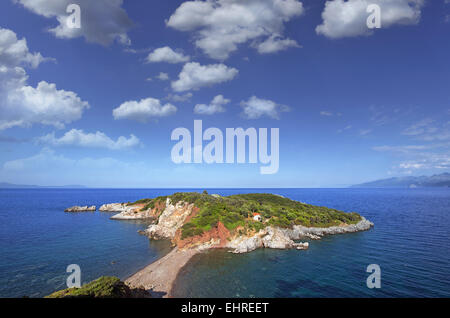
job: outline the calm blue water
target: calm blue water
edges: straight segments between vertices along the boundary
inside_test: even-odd
[[[0,247],[1,251],[0,264],[0,297],[21,297],[25,295],[33,297],[40,297],[65,287],[67,275],[66,269],[69,264],[77,264],[81,266],[83,284],[103,275],[114,275],[122,278],[126,278],[171,250],[168,242],[150,242],[147,238],[138,234],[137,231],[146,227],[145,223],[108,220],[112,213],[63,213],[65,208],[75,205],[99,205],[110,202],[126,202],[156,195],[169,194],[173,191],[119,190],[99,190],[95,189],[69,190],[37,189],[39,190],[0,190]]]
[[[347,211],[357,211],[375,223],[375,228],[367,232],[327,237],[320,241],[312,241],[308,251],[258,250],[248,254],[236,255],[222,251],[213,251],[196,256],[181,273],[176,283],[175,296],[186,297],[307,297],[450,297],[450,189],[292,189],[238,190],[209,190],[224,195],[249,192],[272,192],[311,204],[327,206]],[[0,297],[43,296],[65,287],[67,264],[81,265],[83,283],[104,275],[112,275],[125,278],[168,252],[171,248],[167,242],[153,242],[135,232],[146,227],[145,223],[109,220],[110,213],[92,213],[70,214],[62,212],[67,206],[133,201],[146,197],[170,194],[176,190],[106,190],[96,189],[68,190],[39,189],[35,190],[0,190]],[[366,286],[366,267],[370,264],[379,264],[382,272],[382,289],[370,291]]]
[[[181,273],[176,283],[174,295],[180,297],[379,297],[450,297],[450,189],[295,189],[271,191],[310,204],[327,206],[346,211],[357,211],[375,223],[375,228],[367,232],[326,237],[320,241],[311,241],[308,251],[261,249],[248,254],[236,255],[222,251],[213,251],[196,257]],[[378,264],[381,268],[381,289],[371,290],[366,287],[366,280],[368,275],[365,271],[368,264]],[[235,191],[221,191],[226,194]]]

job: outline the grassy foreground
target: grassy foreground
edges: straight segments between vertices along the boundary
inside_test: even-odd
[[[272,194],[241,194],[224,197],[216,195],[210,195],[205,191],[201,194],[196,192],[182,193],[176,193],[172,195],[140,200],[134,203],[146,204],[143,210],[151,209],[164,206],[165,200],[169,197],[174,205],[181,201],[194,204],[200,209],[199,213],[182,227],[182,239],[198,235],[208,231],[216,226],[221,221],[229,231],[238,229],[241,234],[251,231],[257,231],[269,225],[285,228],[290,228],[295,225],[302,225],[308,227],[327,227],[345,224],[356,224],[362,219],[358,213],[347,213],[329,208],[310,205]],[[264,221],[258,222],[252,219],[253,213],[259,213]]]
[[[103,276],[79,288],[70,288],[58,291],[44,298],[136,298],[149,297],[149,294],[143,289],[131,289],[118,278],[114,277]]]

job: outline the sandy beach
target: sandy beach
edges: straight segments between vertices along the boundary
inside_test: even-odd
[[[152,297],[161,297],[166,298],[171,296],[171,290],[174,282],[179,272],[195,254],[199,253],[197,249],[180,250],[176,248],[169,253],[169,254],[158,260],[126,279],[125,283],[131,287],[143,287],[151,293]]]

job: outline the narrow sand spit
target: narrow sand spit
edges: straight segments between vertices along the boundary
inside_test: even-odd
[[[165,298],[170,297],[173,284],[179,272],[195,254],[199,253],[197,249],[179,250],[176,248],[170,252],[170,253],[141,270],[127,279],[126,279],[125,283],[131,287],[143,287],[150,292],[153,297],[163,297]]]

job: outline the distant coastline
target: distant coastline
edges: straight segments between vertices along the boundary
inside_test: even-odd
[[[360,184],[351,186],[351,188],[415,188],[438,187],[450,187],[450,173],[443,173],[439,174],[430,176],[415,176],[397,177],[385,179],[378,180]]]
[[[88,188],[88,187],[81,185],[73,185],[53,186],[47,186],[33,185],[29,185],[13,184],[4,182],[0,182],[0,189],[38,189],[42,188],[49,189],[59,189],[57,188],[66,189],[81,189]]]

